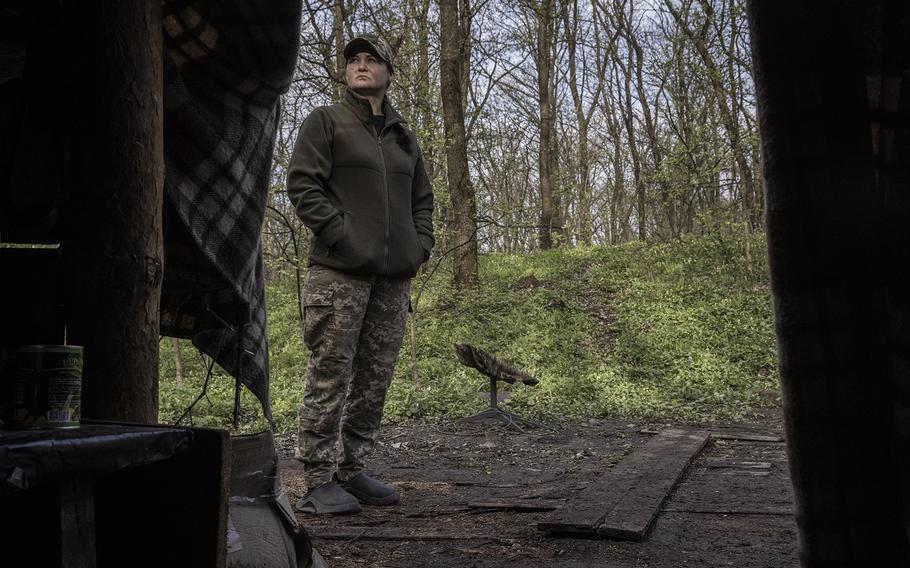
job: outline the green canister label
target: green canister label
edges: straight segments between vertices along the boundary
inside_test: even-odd
[[[17,370],[14,401],[14,427],[22,429],[78,427],[80,421],[82,365],[82,346],[33,345],[20,348],[17,354]]]

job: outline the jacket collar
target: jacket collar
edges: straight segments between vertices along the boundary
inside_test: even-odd
[[[371,125],[373,115],[372,108],[368,100],[357,96],[351,89],[346,88],[342,104],[350,110],[362,121]],[[382,100],[382,108],[385,119],[385,126],[387,127],[399,122],[403,122],[401,115],[392,107],[387,96]]]

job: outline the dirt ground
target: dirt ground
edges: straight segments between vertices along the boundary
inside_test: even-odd
[[[536,524],[580,493],[667,425],[592,420],[510,430],[501,425],[448,423],[385,427],[370,467],[377,476],[399,487],[402,502],[392,507],[369,507],[357,515],[327,517],[297,514],[331,568],[364,567],[425,568],[516,567],[717,567],[724,566],[778,568],[798,565],[791,488],[779,412],[771,410],[754,423],[702,426],[713,434],[664,503],[645,542],[556,537],[541,532]],[[300,463],[293,459],[294,436],[286,435],[278,438],[282,480],[293,504],[306,490]],[[520,511],[478,506],[495,499],[513,499],[540,504]]]

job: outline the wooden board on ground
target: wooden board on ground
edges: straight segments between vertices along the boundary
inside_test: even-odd
[[[402,528],[368,527],[354,528],[341,528],[333,530],[316,529],[310,528],[306,530],[311,538],[318,540],[342,540],[352,542],[356,540],[371,541],[484,541],[506,544],[513,544],[516,539],[505,537],[479,533],[450,532],[427,530],[415,530]]]
[[[529,512],[548,511],[557,509],[565,502],[564,500],[544,499],[500,498],[491,498],[489,499],[477,500],[469,502],[467,506],[473,509],[483,509],[508,510],[518,512]]]
[[[599,535],[612,538],[640,541],[645,538],[664,501],[692,461],[705,445],[709,436],[708,432],[668,429],[660,433],[621,463],[632,460],[628,467],[636,468],[640,473],[636,481],[616,506],[609,511],[597,529]]]
[[[728,431],[724,432],[712,432],[710,437],[720,440],[726,440],[749,441],[760,442],[779,443],[785,441],[783,437],[774,435],[763,435],[746,432],[737,432]]]
[[[715,469],[731,469],[754,470],[767,470],[771,469],[772,464],[769,462],[734,460],[719,458],[712,458],[705,461],[706,468]]]
[[[555,536],[583,536],[635,540],[639,541],[645,538],[665,499],[709,438],[709,432],[675,429],[665,429],[620,462],[616,467],[602,475],[583,493],[570,498],[566,505],[538,524],[539,529]]]
[[[763,505],[758,507],[744,508],[734,508],[706,507],[702,508],[682,507],[667,507],[662,509],[662,513],[702,514],[709,515],[749,515],[790,516],[794,514],[793,506],[788,506]]]

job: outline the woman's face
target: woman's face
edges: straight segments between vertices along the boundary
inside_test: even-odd
[[[346,66],[345,78],[347,86],[362,96],[383,96],[390,81],[391,75],[386,64],[368,52],[360,52],[348,58]]]

